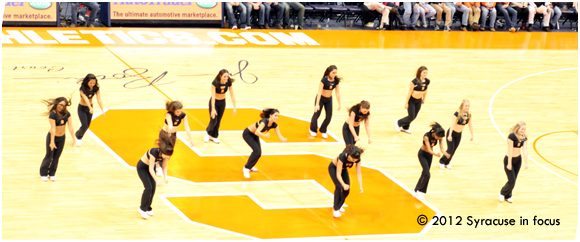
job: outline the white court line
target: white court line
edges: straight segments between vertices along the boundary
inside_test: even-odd
[[[333,198],[333,194],[314,180],[290,180],[268,181],[250,181],[228,182],[194,182],[174,177],[168,176],[168,178],[196,185],[207,185],[246,184],[254,184],[267,183],[265,184],[282,183],[311,182],[328,196]],[[294,238],[285,238],[288,239],[331,239],[342,238],[346,239],[351,238],[372,238],[385,237],[425,235],[432,226],[435,221],[431,218],[429,222],[420,233],[385,234],[379,235],[334,236],[328,237]],[[174,211],[187,222],[193,224],[223,232],[225,232],[251,239],[260,239],[255,237],[250,236],[192,221],[168,201],[166,197],[176,196],[174,195],[157,195]],[[129,165],[95,134],[89,130],[87,131],[94,139],[124,166],[135,170],[136,168]],[[416,198],[415,193],[399,181],[382,169],[362,164],[361,166],[371,169],[377,170],[408,192]],[[316,155],[330,159],[334,159],[335,157],[313,152],[300,152],[296,153],[268,153],[262,154],[262,156],[283,155]],[[195,147],[188,146],[200,157],[214,157],[219,156],[223,157],[230,156],[248,156],[251,154],[204,154]],[[111,107],[104,110],[116,109],[120,110],[127,109],[165,109],[165,107],[152,108],[150,107]],[[270,207],[270,209],[293,208],[326,207],[332,207],[332,205],[327,206],[323,205],[315,205],[311,206],[302,206]],[[436,212],[436,216],[442,216],[443,213],[432,205],[424,200],[418,200]],[[249,193],[245,193],[263,208],[266,206]],[[177,136],[183,143],[188,143],[182,135]],[[196,107],[183,107],[186,108],[207,108],[204,106],[198,106]],[[253,108],[259,110],[263,110],[255,107],[244,107],[237,108]],[[217,193],[210,196],[222,196],[223,194]],[[102,112],[92,118],[94,119],[102,114]],[[222,132],[240,132],[238,131],[219,131]],[[289,143],[296,146],[301,143]],[[200,196],[196,194],[192,195],[183,195],[186,196]],[[330,131],[329,133],[331,136],[336,137]],[[338,142],[326,142],[337,144]],[[293,117],[288,115],[285,116]],[[296,117],[293,118],[301,119]]]
[[[503,89],[512,84],[520,80],[530,77],[547,73],[555,72],[560,71],[579,69],[577,68],[568,68],[564,69],[561,69],[541,72],[525,76],[514,80],[506,84],[496,91],[492,97],[489,103],[489,107],[488,107],[490,118],[494,126],[498,132],[502,137],[505,141],[506,138],[499,128],[494,119],[492,112],[492,105],[495,98]],[[529,156],[528,157],[528,158],[544,169],[557,176],[568,182],[578,186],[578,184],[567,179],[553,171],[541,164],[536,161]]]

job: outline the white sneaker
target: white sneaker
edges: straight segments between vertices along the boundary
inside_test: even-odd
[[[48,180],[47,176],[41,176],[41,180],[44,182],[47,182]]]
[[[243,176],[246,178],[250,178],[250,172],[249,174],[250,170],[248,168],[247,170],[244,166],[243,171]]]
[[[401,130],[401,128],[398,124],[398,120],[396,120],[395,123],[395,128],[397,132],[400,132]]]
[[[411,131],[408,129],[401,129],[406,133],[411,134]]]
[[[140,208],[139,211],[139,212],[142,218],[144,219],[148,219],[149,218],[148,214],[144,211],[143,212]]]
[[[327,139],[328,137],[327,133],[323,133],[321,134],[322,138]]]
[[[452,169],[452,166],[449,164],[445,166],[447,169]]]
[[[417,198],[421,200],[424,200],[424,196],[422,192],[418,191],[416,191]]]
[[[443,164],[441,164],[439,165],[440,169],[445,169],[445,165]]]
[[[259,171],[258,170],[258,168],[254,167],[253,166],[250,170],[250,171],[255,172]]]
[[[511,198],[509,198],[505,200],[508,201],[506,202],[513,203],[513,199]]]
[[[342,213],[346,212],[345,211],[344,207],[342,207],[338,210]]]
[[[206,143],[208,143],[210,139],[210,136],[206,133],[204,136],[203,141]]]
[[[251,28],[251,26],[247,26],[246,25],[245,30],[250,30]]]
[[[221,143],[220,142],[218,138],[213,138],[212,136],[212,141],[217,144]]]
[[[82,144],[82,140],[74,138],[76,139],[76,144],[77,146],[81,146]]]
[[[309,129],[309,133],[312,137],[316,137],[317,135],[317,133],[313,132],[310,130]]]
[[[342,216],[340,212],[341,211],[333,210],[333,215],[336,219],[337,218]]]
[[[148,211],[146,212],[148,216],[154,216],[154,214],[152,210],[150,211]]]
[[[56,177],[54,176],[50,176],[50,180],[53,182],[56,181]]]
[[[499,196],[499,200],[500,202],[504,202],[505,198],[504,196],[500,194]]]

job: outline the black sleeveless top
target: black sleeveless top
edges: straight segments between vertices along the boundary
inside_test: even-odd
[[[360,162],[362,160],[360,159],[355,162],[349,162],[346,155],[346,149],[339,155],[338,159],[343,163],[343,167],[341,168],[345,169],[353,167],[355,164]]]
[[[55,125],[58,126],[63,126],[67,123],[68,119],[71,115],[70,116],[70,112],[68,112],[64,115],[62,117],[56,113],[55,112],[51,112],[49,116],[50,119],[54,119],[55,121]]]
[[[333,90],[339,83],[335,77],[335,80],[331,82],[330,82],[326,76],[324,77],[323,77],[321,81],[323,84],[323,89],[326,90]]]
[[[456,111],[454,114],[455,117],[458,117],[457,122],[458,125],[465,125],[469,123],[470,118],[469,114],[465,120],[463,115],[459,115],[458,111],[457,113]]]
[[[177,116],[172,113],[168,112],[171,116],[173,124],[173,126],[179,126],[181,122],[186,116],[186,115],[183,111],[180,116]],[[167,124],[167,120],[165,118],[165,124]]]
[[[527,137],[520,141],[514,133],[510,133],[508,137],[508,139],[512,140],[513,142],[513,147],[516,148],[521,148],[526,140],[527,142]]]
[[[370,115],[370,111],[366,114],[364,114],[360,113],[360,109],[359,107],[355,107],[349,112],[349,116],[350,116],[350,112],[354,112],[355,114],[354,122],[360,122],[360,121],[365,119]]]
[[[212,84],[215,88],[215,92],[218,94],[224,94],[228,91],[228,87],[232,86],[232,84],[230,80],[228,80],[225,84],[221,84],[221,81],[213,81]]]
[[[424,137],[428,137],[429,141],[429,145],[431,146],[432,149],[435,145],[437,145],[438,140],[433,137],[433,132],[428,132],[426,133],[425,133]]]
[[[263,118],[263,119],[255,123],[257,129],[259,127],[259,123],[264,123],[265,125],[261,132],[267,132],[271,129],[274,129],[278,127],[278,126],[275,121],[274,123],[273,121],[272,126],[268,126],[269,120],[268,118]]]
[[[418,85],[418,81],[416,77],[415,79],[412,80],[412,82],[415,86],[413,90],[416,91],[425,91],[427,90],[429,83],[430,85],[430,80],[427,78],[426,77],[424,82],[422,82],[422,85]]]
[[[93,96],[99,91],[99,86],[95,85],[92,90],[89,90],[89,88],[81,85],[81,88],[79,90],[86,95],[89,100],[92,100]],[[82,96],[81,97],[82,99]]]
[[[155,159],[154,163],[155,162],[159,162],[160,166],[162,164],[163,160],[163,159],[159,151],[159,148],[151,148],[147,153],[149,158],[149,155],[152,155]]]

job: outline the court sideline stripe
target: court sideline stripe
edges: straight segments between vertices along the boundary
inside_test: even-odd
[[[539,139],[545,136],[557,133],[572,132],[578,134],[574,131],[558,131],[554,132],[548,133],[538,137],[534,142],[533,145],[533,147],[537,154],[543,159],[547,162],[560,169],[573,175],[578,176],[578,175],[565,169],[560,167],[549,161],[539,153],[536,147],[536,144]]]
[[[520,80],[530,77],[543,74],[560,71],[579,69],[576,67],[574,68],[569,68],[547,71],[541,72],[533,74],[528,75],[514,80],[506,84],[497,90],[494,94],[490,100],[488,108],[491,121],[493,125],[505,141],[506,138],[499,128],[494,119],[492,112],[492,105],[495,98],[503,89],[512,84]],[[536,161],[532,158],[529,156],[527,157],[541,167],[553,174],[574,185],[578,186],[578,184],[567,179],[558,174]]]

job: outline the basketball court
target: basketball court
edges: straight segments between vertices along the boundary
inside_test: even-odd
[[[27,28],[5,27],[3,31],[2,60],[2,197],[2,239],[236,239],[323,238],[340,239],[575,239],[578,216],[578,33],[503,32],[366,31],[360,30],[256,30],[141,28]],[[60,159],[56,182],[41,182],[38,170],[45,153],[45,138],[50,126],[41,100],[61,96],[72,97],[71,113],[74,126],[78,130],[79,80],[89,73],[97,75],[106,112],[104,116],[96,103],[93,121],[81,147],[70,147],[73,138],[68,133],[65,149]],[[158,184],[153,204],[155,216],[143,221],[137,212],[143,187],[134,168],[140,157],[153,145],[165,118],[164,103],[169,100],[182,100],[194,140],[194,147],[190,147],[182,124],[179,128],[177,146],[168,166],[169,184]],[[363,126],[358,144],[367,149],[362,157],[364,193],[360,193],[355,169],[350,170],[352,190],[346,201],[346,211],[341,218],[332,218],[333,184],[328,174],[328,163],[345,149],[341,131],[347,116],[347,109],[362,100],[371,102],[371,145]],[[464,98],[470,99],[475,138],[472,142],[468,127],[464,130],[461,144],[452,161],[453,169],[439,170],[437,156],[433,160],[430,183],[424,202],[411,195],[422,171],[416,155],[431,121],[437,121],[446,129],[450,126],[451,118]],[[308,136],[308,128],[320,79],[328,65],[336,65],[343,80],[340,85],[341,110],[335,98],[329,139]],[[499,191],[507,180],[503,167],[508,131],[519,120],[527,123],[529,169],[520,171],[511,204],[498,202]],[[259,120],[260,109],[268,107],[278,108],[281,113],[279,128],[289,142],[281,143],[275,135],[261,141],[263,153],[250,179],[243,178],[242,169],[252,149],[241,139],[244,128]],[[210,84],[220,69],[228,69],[236,80],[233,86],[237,103],[237,115],[233,115],[231,98],[227,94],[227,107],[220,131],[221,144],[203,143],[204,130],[209,121]],[[394,121],[408,115],[403,107],[409,84],[420,66],[428,67],[431,84],[420,113],[411,125],[412,134],[395,132]],[[469,223],[477,219],[515,219],[516,225],[498,226]],[[534,218],[549,222],[558,220],[559,225],[534,224]]]

